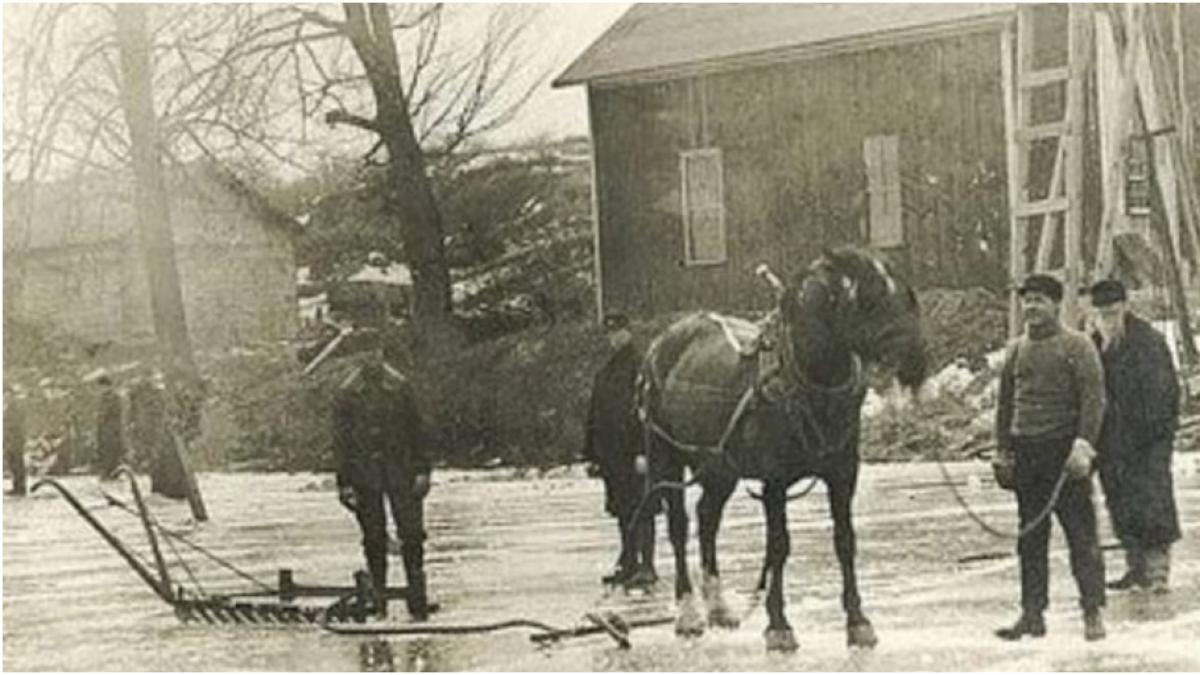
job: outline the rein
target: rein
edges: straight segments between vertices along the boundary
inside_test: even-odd
[[[989,523],[973,509],[963,496],[951,477],[940,453],[935,452],[934,456],[943,478],[943,483],[951,492],[955,500],[969,518],[973,521],[984,531],[1000,539],[1015,541],[1022,539],[1042,524],[1050,515],[1056,507],[1067,478],[1067,472],[1064,466],[1057,478],[1051,494],[1046,503],[1036,517],[1023,527],[1019,528],[1016,534],[1001,530]]]

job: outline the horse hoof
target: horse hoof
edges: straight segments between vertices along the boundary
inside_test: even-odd
[[[680,612],[675,625],[676,634],[682,637],[697,637],[703,634],[706,626],[703,617],[697,609],[694,602],[690,598],[681,603]]]
[[[769,628],[765,631],[766,647],[768,652],[780,652],[789,653],[797,651],[799,646],[792,630],[789,626],[788,628]]]
[[[877,645],[878,639],[872,625],[868,622],[864,622],[847,626],[847,643],[849,647],[873,648]]]
[[[708,619],[709,624],[715,627],[726,629],[736,629],[740,624],[740,620],[730,609],[727,605],[722,602],[709,610]]]

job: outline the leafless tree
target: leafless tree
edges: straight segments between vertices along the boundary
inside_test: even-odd
[[[509,122],[547,73],[527,74],[523,40],[536,10],[526,6],[384,5],[346,4],[341,6],[201,5],[150,5],[149,26],[159,139],[167,161],[176,163],[206,155],[248,177],[307,170],[321,150],[346,140],[335,131],[309,124],[314,119],[368,131],[361,149],[367,162],[385,165],[390,189],[386,199],[415,282],[414,314],[421,320],[440,321],[449,313],[449,277],[444,259],[442,218],[428,174],[461,156],[472,140]],[[5,127],[6,175],[31,181],[39,176],[126,166],[131,158],[128,131],[120,114],[120,72],[116,57],[112,8],[101,5],[63,6],[41,5],[10,13],[27,15],[19,32],[7,32],[5,84],[16,84],[6,106],[11,122]]]
[[[368,162],[384,164],[388,175],[387,201],[414,278],[414,315],[419,321],[442,322],[450,311],[449,274],[445,260],[443,219],[430,182],[431,165],[440,165],[457,155],[474,138],[508,123],[544,78],[544,73],[527,79],[525,86],[512,87],[525,62],[519,46],[534,14],[529,8],[509,5],[455,17],[477,22],[476,30],[446,30],[454,9],[444,5],[399,5],[345,3],[337,17],[326,6],[269,8],[258,13],[250,31],[222,62],[242,65],[241,70],[287,77],[294,88],[303,137],[308,135],[307,120],[320,113],[329,125],[354,127],[371,133],[373,141],[363,155]]]

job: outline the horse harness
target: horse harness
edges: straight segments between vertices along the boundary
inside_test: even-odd
[[[742,393],[716,445],[686,443],[676,438],[653,419],[644,396],[639,402],[637,414],[649,433],[653,433],[680,451],[693,454],[716,453],[735,474],[741,476],[740,469],[725,449],[742,421],[750,411],[761,405],[780,407],[791,424],[793,434],[803,446],[818,448],[818,463],[842,451],[853,436],[851,425],[846,425],[836,442],[830,442],[831,436],[818,420],[813,408],[812,399],[819,396],[835,404],[842,402],[847,405],[861,398],[865,390],[865,380],[861,359],[852,353],[851,373],[843,383],[830,387],[815,384],[804,377],[796,363],[791,330],[775,311],[760,323],[763,333],[753,341],[749,349],[740,348],[718,315],[705,315],[720,326],[740,358],[757,358],[758,376]],[[662,388],[662,378],[652,362],[649,369],[657,387]],[[777,340],[770,333],[783,331]],[[781,345],[776,355],[776,344]]]

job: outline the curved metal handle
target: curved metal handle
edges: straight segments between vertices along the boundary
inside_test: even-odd
[[[160,598],[169,603],[173,604],[175,600],[170,588],[166,586],[150,572],[118,538],[110,532],[88,511],[68,489],[56,480],[51,478],[42,478],[31,487],[31,492],[36,492],[43,486],[49,486],[55,489],[70,505],[125,561]]]

